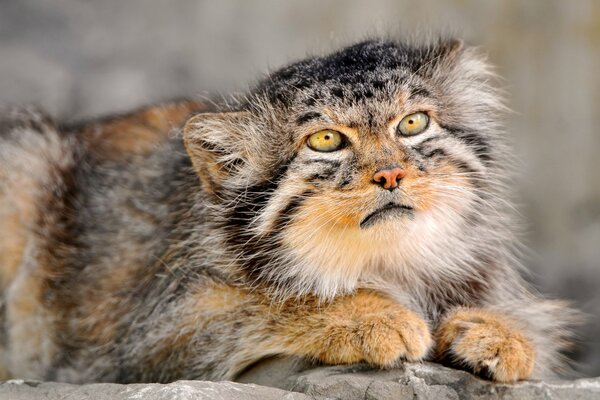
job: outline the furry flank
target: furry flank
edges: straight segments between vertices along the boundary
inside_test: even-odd
[[[255,362],[274,355],[294,355],[329,364],[366,362],[383,369],[407,361],[436,360],[503,382],[556,375],[565,364],[561,354],[570,344],[578,313],[562,302],[550,301],[535,293],[522,279],[516,223],[510,192],[512,154],[501,121],[505,106],[493,85],[496,77],[479,51],[457,40],[444,38],[420,43],[377,39],[358,43],[326,55],[309,57],[272,72],[245,94],[212,103],[184,100],[148,107],[130,113],[64,126],[34,109],[5,110],[0,116],[0,368],[7,377],[80,382],[166,382],[182,379],[230,379]]]

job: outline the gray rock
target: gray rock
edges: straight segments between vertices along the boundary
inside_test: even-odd
[[[408,363],[391,370],[374,370],[365,365],[318,367],[311,366],[299,360],[293,359],[273,359],[256,366],[238,379],[241,382],[253,383],[305,393],[310,396],[321,396],[334,399],[386,400],[391,399],[433,399],[437,400],[452,399],[516,399],[520,400],[537,399],[600,399],[600,378],[565,381],[530,381],[513,384],[499,384],[478,378],[467,372],[448,368],[432,363]]]
[[[447,368],[433,363],[407,363],[395,369],[385,370],[376,370],[364,365],[342,366],[314,366],[298,359],[284,358],[263,361],[239,377],[237,382],[180,381],[169,384],[99,384],[77,385],[16,380],[0,383],[0,399],[22,400],[37,399],[61,399],[162,400],[209,399],[213,400],[254,399],[266,400],[275,399],[297,400],[314,399],[375,400],[430,399],[441,400],[474,399],[478,400],[505,399],[525,400],[534,399],[600,399],[600,378],[566,381],[529,381],[516,384],[498,384],[480,379],[466,372]]]
[[[61,399],[86,400],[205,400],[307,400],[315,398],[300,393],[296,393],[268,387],[230,382],[180,381],[168,384],[132,384],[128,385],[114,384],[98,384],[76,385],[60,383],[51,383],[16,380],[12,380],[0,384],[0,399],[21,400],[57,400]]]

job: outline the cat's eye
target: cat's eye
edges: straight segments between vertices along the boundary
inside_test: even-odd
[[[422,112],[418,112],[406,116],[401,120],[397,128],[399,133],[405,136],[412,136],[423,132],[428,126],[429,122],[429,118],[426,113]]]
[[[332,152],[341,149],[345,143],[343,135],[339,132],[332,130],[326,130],[319,131],[309,136],[307,142],[308,147],[316,151],[325,152]]]

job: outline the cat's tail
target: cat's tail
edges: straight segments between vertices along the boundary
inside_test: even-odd
[[[493,308],[513,318],[521,327],[522,331],[531,341],[535,350],[535,356],[536,360],[533,374],[533,378],[540,379],[549,379],[559,377],[576,377],[576,364],[570,359],[569,354],[575,350],[579,343],[578,330],[587,320],[587,316],[582,312],[576,309],[568,301],[551,300],[532,294],[527,294],[516,300],[493,306]]]

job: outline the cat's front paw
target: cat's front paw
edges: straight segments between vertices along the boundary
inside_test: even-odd
[[[459,309],[446,317],[441,323],[436,333],[437,345],[436,353],[439,360],[448,361],[457,366],[464,366],[476,373],[486,376],[498,382],[512,382],[529,378],[533,372],[535,357],[535,353],[531,343],[519,330],[512,321],[494,312],[481,309]]]
[[[389,366],[399,359],[405,359],[409,361],[417,361],[423,359],[427,353],[432,341],[428,326],[422,318],[408,310],[400,310],[384,315],[365,316],[358,324],[358,333],[365,361],[378,366]]]
[[[432,342],[431,336],[427,323],[415,313],[399,305],[387,305],[381,311],[366,310],[347,319],[343,318],[326,327],[324,334],[326,338],[325,346],[318,356],[321,361],[332,364],[344,364],[365,361],[375,366],[386,367],[394,365],[400,359],[415,361],[423,359],[426,355]],[[346,315],[352,315],[357,310],[353,310]],[[369,299],[373,301],[377,299]]]

